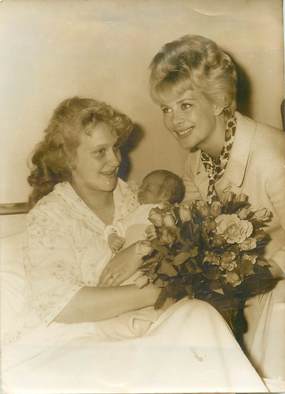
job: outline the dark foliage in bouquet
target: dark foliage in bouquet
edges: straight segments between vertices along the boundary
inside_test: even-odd
[[[242,194],[237,195],[229,191],[221,201],[215,201],[210,205],[202,201],[172,205],[166,205],[161,208],[154,208],[150,211],[149,218],[155,231],[155,236],[150,242],[151,249],[143,259],[141,269],[151,282],[162,289],[154,307],[160,308],[168,298],[178,300],[186,296],[207,301],[219,310],[238,336],[237,318],[242,310],[247,299],[256,295],[265,293],[273,288],[278,280],[272,277],[268,262],[264,259],[264,250],[270,239],[264,230],[273,215],[266,209],[253,211],[246,195]]]

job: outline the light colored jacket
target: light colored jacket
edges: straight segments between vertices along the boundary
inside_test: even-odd
[[[274,260],[282,269],[285,274],[285,133],[277,129],[259,123],[236,112],[237,126],[236,134],[229,161],[225,171],[222,177],[216,184],[216,191],[221,198],[223,191],[232,191],[236,193],[244,193],[249,196],[249,200],[252,205],[253,209],[266,208],[270,210],[273,214],[273,218],[267,230],[272,239],[267,248],[266,257]],[[186,195],[185,199],[189,200],[200,199],[206,199],[209,181],[206,171],[200,159],[200,151],[189,153],[187,158],[185,167],[184,180],[186,188]]]

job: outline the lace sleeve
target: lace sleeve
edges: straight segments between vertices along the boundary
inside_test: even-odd
[[[44,209],[46,207],[36,207],[27,215],[27,241],[24,256],[24,262],[27,276],[31,292],[32,304],[41,319],[44,323],[49,324],[71,299],[74,295],[82,286],[80,282],[80,265],[73,245],[72,236],[72,231],[56,211]]]

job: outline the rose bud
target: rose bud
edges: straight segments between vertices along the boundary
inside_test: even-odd
[[[265,208],[257,210],[254,214],[254,219],[261,221],[267,221],[271,218],[272,214],[271,213],[268,209]]]
[[[168,227],[175,227],[176,221],[176,220],[173,214],[169,212],[167,212],[163,217],[163,224]]]
[[[149,213],[148,220],[149,218],[150,222],[154,224],[155,226],[160,227],[163,225],[163,217],[160,209],[158,208],[152,208]]]
[[[180,218],[183,223],[191,220],[192,216],[191,217],[191,212],[189,203],[188,203],[184,202],[186,203],[181,203],[179,207],[179,214]]]
[[[226,203],[232,202],[235,196],[235,194],[233,192],[229,191],[224,191],[223,196],[223,201]]]
[[[196,203],[196,207],[199,212],[203,217],[207,217],[209,213],[209,208],[207,203],[203,201],[197,201]]]
[[[222,204],[218,201],[213,201],[210,208],[210,212],[212,216],[216,217],[221,214],[222,210]]]
[[[247,202],[248,200],[248,196],[246,194],[242,193],[241,193],[236,196],[236,200],[239,202]]]
[[[148,225],[145,230],[145,234],[147,239],[149,240],[153,240],[153,239],[157,238],[157,234],[155,226],[151,224],[152,225]]]
[[[251,211],[249,207],[245,207],[241,209],[240,210],[238,213],[238,217],[243,220],[246,219],[247,219],[248,216]]]
[[[174,233],[168,228],[162,228],[161,233],[160,240],[162,244],[167,245],[171,245],[175,241],[176,237]]]
[[[137,255],[142,257],[147,255],[151,253],[152,251],[152,249],[150,241],[146,240],[142,241],[140,241],[136,244],[136,248],[135,250]]]
[[[237,273],[230,271],[231,272],[227,272],[226,277],[225,275],[226,282],[233,286],[234,287],[238,286],[241,282],[239,275]]]

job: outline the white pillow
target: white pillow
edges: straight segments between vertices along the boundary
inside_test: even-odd
[[[23,250],[25,237],[25,233],[23,230],[22,232],[2,238],[1,239],[1,271],[8,272],[14,272],[25,280],[25,271],[23,263]]]
[[[2,343],[4,344],[12,342],[18,339],[22,334],[29,309],[26,281],[20,276],[13,272],[7,272],[3,271],[0,273],[1,287],[1,335]]]
[[[23,232],[18,234],[7,237],[1,239],[1,269],[0,273],[1,289],[1,336],[2,344],[10,343],[18,339],[29,326],[35,326],[34,314],[30,306],[30,300],[28,296],[28,288],[23,261],[23,247],[25,234]]]

